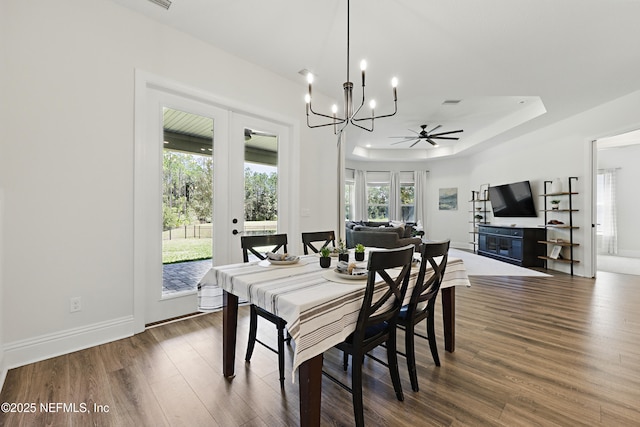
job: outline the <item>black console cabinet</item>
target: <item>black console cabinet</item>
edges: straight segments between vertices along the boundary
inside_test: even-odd
[[[544,267],[544,261],[537,257],[546,255],[546,245],[537,242],[545,240],[546,231],[542,228],[530,228],[508,227],[489,225],[480,225],[478,228],[478,254],[513,264],[525,267]]]

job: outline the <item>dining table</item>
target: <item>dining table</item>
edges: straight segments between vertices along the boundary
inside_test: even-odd
[[[321,268],[317,254],[295,257],[295,262],[278,263],[265,260],[211,267],[198,284],[199,311],[220,310],[208,304],[214,294],[219,295],[219,289],[223,289],[223,375],[227,378],[234,377],[238,307],[238,300],[256,305],[284,319],[287,323],[287,329],[294,342],[293,355],[292,382],[298,372],[300,404],[300,426],[320,426],[320,418],[323,353],[344,340],[354,331],[366,284],[366,274],[361,277],[353,277],[339,273],[336,268],[338,260],[332,259],[331,268]],[[455,350],[455,287],[460,286],[470,287],[470,283],[462,259],[449,257],[441,287],[441,294],[445,350],[451,352]],[[411,279],[406,294],[407,302],[418,273],[419,258],[411,271]],[[366,260],[359,265],[366,266]]]

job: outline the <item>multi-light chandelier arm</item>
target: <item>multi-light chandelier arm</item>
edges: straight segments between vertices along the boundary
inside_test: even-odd
[[[394,109],[393,113],[375,116],[375,101],[370,101],[371,115],[370,117],[355,118],[364,105],[366,100],[365,93],[365,77],[366,63],[363,59],[361,63],[362,93],[362,102],[354,112],[353,106],[353,84],[350,80],[349,75],[349,69],[350,41],[349,37],[350,29],[349,25],[350,19],[350,2],[347,0],[347,81],[343,84],[344,98],[344,117],[337,117],[337,105],[332,106],[332,115],[325,114],[314,111],[312,105],[312,92],[313,74],[307,73],[308,85],[308,92],[305,97],[306,107],[307,124],[309,128],[315,128],[334,125],[334,133],[338,134],[350,123],[359,128],[372,132],[374,128],[374,120],[394,116],[397,112],[397,80],[394,76],[392,82],[394,105]],[[310,124],[309,113],[320,117],[329,118],[331,122],[314,125]],[[357,122],[371,121],[370,128],[357,123]],[[345,124],[338,130],[337,125]]]

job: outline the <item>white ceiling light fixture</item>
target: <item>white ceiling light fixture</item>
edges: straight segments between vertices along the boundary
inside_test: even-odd
[[[349,61],[350,57],[349,42],[350,2],[349,0],[347,2],[347,52],[346,81],[343,85],[344,97],[344,113],[341,117],[337,115],[338,109],[335,103],[332,107],[332,115],[325,114],[314,111],[312,105],[312,93],[313,73],[307,73],[308,87],[308,92],[305,97],[306,106],[307,124],[309,128],[315,128],[327,126],[333,126],[335,135],[342,131],[347,125],[352,124],[371,133],[374,129],[374,120],[395,115],[397,111],[397,88],[398,80],[394,77],[391,82],[392,86],[394,105],[394,113],[375,116],[375,99],[369,102],[371,113],[370,117],[355,118],[365,103],[365,79],[366,61],[362,60],[361,64],[362,92],[362,100],[359,106],[354,111],[353,100],[353,84],[350,80],[349,71]],[[330,119],[330,122],[314,125],[311,124],[309,118],[310,114]],[[368,127],[365,123],[361,125],[359,122],[370,122]],[[343,126],[338,129],[339,124]]]

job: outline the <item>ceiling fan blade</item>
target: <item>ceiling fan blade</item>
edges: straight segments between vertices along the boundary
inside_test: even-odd
[[[429,131],[429,134],[433,133],[433,132],[438,129],[443,125],[437,125],[436,127]]]
[[[434,141],[428,137],[425,139],[432,145],[436,147],[439,145]]]
[[[434,136],[430,136],[430,138],[436,139],[453,140],[459,140],[459,138],[457,137],[450,137]]]
[[[417,139],[409,148],[411,148],[415,146],[420,140],[421,139]]]
[[[389,136],[389,138],[402,138],[411,140],[415,138],[415,136]]]
[[[392,143],[390,144],[392,145],[396,145],[401,143],[410,142],[408,141],[412,141],[416,138],[411,137],[413,138],[402,140],[403,141],[399,141]]]
[[[463,132],[463,130],[456,130],[454,131],[443,132],[436,134],[431,134],[428,136],[433,137],[437,137],[437,136],[450,134]]]

